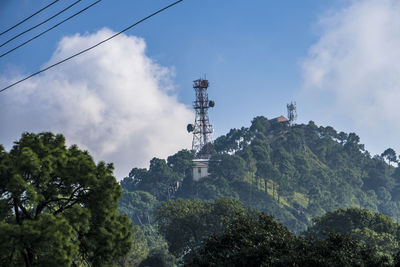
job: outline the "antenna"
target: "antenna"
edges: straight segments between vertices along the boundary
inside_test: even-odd
[[[213,130],[212,126],[209,121],[208,112],[208,108],[211,108],[215,106],[215,102],[211,100],[208,100],[208,95],[207,91],[209,84],[208,80],[199,78],[193,82],[193,87],[195,91],[196,98],[193,103],[193,107],[195,110],[196,115],[194,124],[188,124],[187,129],[188,133],[193,132],[192,151],[196,152],[196,158],[201,159],[209,159],[211,155],[212,149],[212,134]]]
[[[297,119],[297,111],[296,102],[292,102],[289,104],[287,104],[287,109],[288,119],[291,126],[293,126],[295,122]]]

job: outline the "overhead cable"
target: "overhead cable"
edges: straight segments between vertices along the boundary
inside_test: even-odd
[[[40,26],[54,18],[66,11],[72,7],[77,4],[83,0],[78,0],[76,1],[59,12],[45,20],[34,26],[14,36],[5,42],[1,44],[0,43],[0,47],[2,47],[10,42],[32,30]]]
[[[0,90],[0,93],[20,83],[33,77],[50,69],[67,61],[88,51],[95,48],[100,45],[116,37],[132,28],[141,23],[162,12],[170,8],[183,1],[185,0],[179,0],[159,10],[144,18],[129,26],[117,33],[88,48],[77,53],[58,62],[49,66],[26,77],[5,87]]]
[[[1,58],[10,53],[27,44],[32,41],[36,39],[55,28],[67,21],[78,15],[95,5],[102,1],[103,0],[99,0],[95,2],[81,10],[67,18],[58,23],[46,30],[28,40],[13,48],[2,54],[0,54],[0,58]]]
[[[18,23],[11,27],[7,29],[0,33],[0,36],[8,32],[18,26],[25,22],[34,16],[38,14],[54,4],[59,1],[61,0],[56,0],[54,1],[41,9],[28,17],[24,19]]]

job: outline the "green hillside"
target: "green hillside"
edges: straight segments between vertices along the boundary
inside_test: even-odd
[[[393,150],[389,149],[380,155],[371,156],[355,133],[338,132],[331,127],[318,127],[311,121],[306,125],[302,124],[289,127],[287,124],[273,123],[265,117],[255,117],[249,128],[233,129],[228,133],[216,139],[214,143],[214,153],[211,159],[209,169],[211,175],[198,181],[193,181],[191,171],[191,161],[194,155],[185,149],[165,159],[152,159],[149,170],[134,168],[121,184],[125,192],[120,202],[120,210],[129,215],[135,224],[151,224],[154,208],[159,202],[179,198],[195,198],[203,200],[212,200],[218,197],[232,197],[239,200],[244,204],[272,215],[294,232],[299,233],[311,225],[311,218],[322,215],[329,211],[341,208],[357,207],[379,212],[391,217],[397,222],[400,212],[400,188],[399,184],[400,170],[393,166],[397,158]],[[132,192],[135,192],[135,199],[132,199]]]

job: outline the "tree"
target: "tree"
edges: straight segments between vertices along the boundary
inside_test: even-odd
[[[149,253],[149,249],[147,241],[145,236],[143,232],[140,227],[136,226],[134,226],[132,230],[132,234],[133,238],[132,246],[128,254],[124,257],[118,262],[118,266],[122,267],[139,266],[140,263],[147,257]]]
[[[381,155],[381,157],[386,159],[388,162],[390,166],[391,162],[397,162],[397,158],[396,153],[392,148],[389,148],[385,150]]]
[[[248,129],[243,127],[240,129],[231,129],[229,133],[225,135],[218,137],[213,144],[215,151],[221,153],[234,153],[240,149],[243,148],[243,143],[247,141],[248,137]]]
[[[143,226],[145,224],[153,224],[155,219],[155,209],[159,202],[156,200],[154,196],[147,192],[141,191],[135,191],[131,192],[123,191],[123,195],[119,202],[119,211],[122,213],[127,215],[135,225]]]
[[[131,231],[131,225],[127,217],[119,214],[117,210],[118,199],[121,195],[121,190],[113,175],[113,165],[102,162],[95,164],[88,152],[79,150],[77,146],[65,147],[65,138],[61,135],[54,135],[50,133],[24,133],[21,138],[8,153],[0,146],[0,205],[1,209],[0,226],[0,263],[4,266],[61,266],[80,265],[84,263],[96,266],[102,266],[114,262],[126,254],[129,250],[132,242]]]
[[[326,239],[304,238],[299,238],[295,243],[295,247],[283,266],[318,266],[322,267],[329,266],[339,267],[344,266],[391,266],[390,261],[387,257],[381,255],[373,248],[362,242],[360,242],[351,235],[345,235],[338,233],[328,233],[327,238]]]
[[[194,153],[193,153],[188,150],[182,150],[177,152],[177,153],[173,155],[168,157],[167,161],[167,165],[175,172],[180,174],[184,176],[190,173],[191,173],[192,167],[192,161],[194,157]]]
[[[137,190],[138,185],[145,179],[147,172],[147,170],[143,168],[133,168],[129,173],[128,177],[126,177],[121,181],[121,185],[123,189],[129,191],[133,191]]]
[[[400,229],[398,224],[394,223],[390,218],[384,215],[357,208],[351,208],[349,209],[341,209],[328,213],[321,217],[314,219],[315,224],[306,231],[308,235],[320,238],[326,238],[328,232],[332,232],[350,235],[357,240],[374,248],[380,253],[390,259],[393,252],[399,248],[398,239],[398,234]]]
[[[163,159],[153,158],[150,162],[150,167],[148,171],[144,169],[139,169],[135,168],[130,172],[129,177],[124,179],[121,183],[123,187],[130,191],[139,190],[148,192],[154,196],[160,201],[167,200],[171,199],[176,192],[178,188],[178,182],[181,182],[183,179],[183,174],[178,173],[174,172],[172,168],[168,166],[166,161]],[[177,167],[181,171],[185,171],[181,167],[187,164],[186,163],[179,167],[176,163],[175,165],[171,163],[171,167],[173,165]],[[173,163],[175,158],[173,158],[172,161]]]
[[[240,157],[235,155],[221,154],[219,155],[215,155],[211,158],[209,166],[209,171],[213,177],[222,177],[229,181],[230,181],[236,178],[243,178],[246,172],[246,162]]]
[[[145,260],[144,260],[138,265],[136,266],[143,267],[150,267],[154,266],[161,267],[175,267],[176,265],[177,260],[173,255],[169,254],[168,249],[166,246],[162,246],[152,249],[149,253],[149,254]],[[132,265],[135,266],[137,265]]]
[[[161,204],[158,210],[157,219],[160,232],[163,234],[169,246],[170,252],[177,257],[180,257],[189,251],[194,251],[201,244],[202,240],[211,234],[221,232],[224,228],[226,223],[237,214],[244,213],[245,209],[238,201],[227,198],[215,199],[215,202],[205,202],[198,200],[193,200],[179,199],[175,201],[169,201]]]
[[[389,266],[389,262],[387,258],[379,255],[374,248],[370,248],[368,245],[359,242],[351,236],[337,233],[330,233],[326,239],[321,239],[298,237],[294,235],[285,227],[277,222],[269,216],[262,213],[255,215],[242,215],[238,216],[228,224],[227,228],[220,234],[215,234],[206,239],[202,247],[185,266],[201,267],[202,266],[230,266],[234,267],[249,266],[339,266]]]
[[[252,132],[258,133],[256,132],[266,133],[270,126],[270,121],[265,117],[261,116],[257,116],[252,120],[251,125],[249,129]]]
[[[216,234],[212,235],[206,240],[204,245],[194,257],[192,261],[187,264],[187,266],[282,266],[286,266],[281,263],[285,257],[289,256],[291,251],[291,247],[296,237],[284,226],[275,222],[273,217],[261,213],[256,215],[239,215],[233,220],[221,234]]]

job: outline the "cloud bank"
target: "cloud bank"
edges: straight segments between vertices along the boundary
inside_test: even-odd
[[[393,147],[400,153],[399,133],[400,125],[400,1],[394,0],[367,0],[363,1],[351,1],[349,6],[343,9],[322,18],[319,24],[320,34],[319,40],[310,48],[309,53],[302,66],[304,77],[304,88],[301,93],[302,104],[310,117],[317,117],[321,123],[335,126],[348,131],[354,131],[358,133],[362,140],[373,153],[381,153],[386,147]]]
[[[41,132],[48,131],[65,134],[68,144],[75,144],[91,153],[95,159],[114,163],[117,179],[126,176],[132,167],[147,167],[150,159],[154,156],[164,158],[180,149],[189,147],[191,138],[186,131],[186,123],[193,121],[193,114],[186,106],[179,102],[174,94],[172,81],[173,70],[159,65],[146,56],[146,45],[144,40],[133,36],[122,35],[117,38],[56,68],[7,91],[0,98],[0,139],[2,144],[9,145],[20,137],[21,133],[25,131]],[[69,36],[62,39],[46,66],[85,48],[113,34],[109,29],[103,29],[94,34]],[[17,77],[6,77],[0,77],[0,85],[5,85]]]

